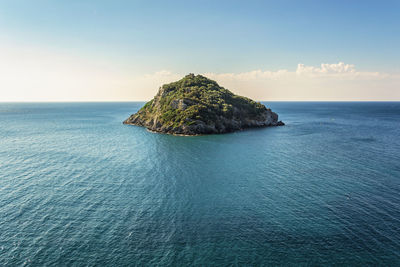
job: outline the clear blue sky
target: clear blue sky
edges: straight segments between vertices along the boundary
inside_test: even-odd
[[[0,2],[0,32],[8,38],[22,42],[79,53],[105,56],[129,64],[140,64],[140,70],[145,72],[154,71],[165,68],[183,72],[189,69],[195,72],[231,72],[264,69],[294,68],[300,62],[311,65],[327,62],[345,61],[356,65],[360,68],[387,71],[399,70],[400,52],[400,1],[283,1],[128,1],[74,1],[12,0]]]
[[[189,72],[209,74],[223,85],[238,88],[236,92],[259,99],[317,99],[321,100],[364,99],[400,99],[400,1],[339,0],[219,1],[173,1],[33,0],[0,0],[0,73],[0,87],[5,88],[0,96],[4,99],[13,100],[28,98],[41,100],[40,93],[48,99],[91,99],[94,92],[98,98],[101,86],[104,94],[99,99],[148,99],[161,82],[167,82]],[[306,74],[299,83],[298,69]],[[290,74],[268,73],[284,69]],[[222,74],[235,73],[234,79]],[[348,80],[332,86],[332,82],[344,80]],[[58,96],[53,92],[55,87],[59,89]],[[337,77],[344,70],[348,72],[343,76]],[[111,90],[119,91],[113,95],[109,95]],[[165,69],[162,75],[154,74]],[[323,68],[322,63],[332,64]],[[263,73],[251,73],[260,69]]]

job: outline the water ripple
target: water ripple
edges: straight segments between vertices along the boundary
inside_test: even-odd
[[[382,265],[393,266],[400,265],[400,142],[399,135],[400,103],[365,103],[270,103],[288,126],[245,131],[224,135],[189,137],[181,137],[148,133],[144,128],[122,125],[121,121],[140,107],[142,103],[118,103],[0,104],[0,112],[0,191],[0,266],[26,265],[31,266],[70,265],[79,266],[118,265],[202,265]]]

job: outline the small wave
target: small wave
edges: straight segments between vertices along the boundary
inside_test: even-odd
[[[377,141],[377,139],[372,137],[355,137],[351,138],[352,141],[365,142],[373,142]]]

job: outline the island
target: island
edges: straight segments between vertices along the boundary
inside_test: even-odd
[[[278,120],[278,115],[259,102],[254,101],[248,98],[236,95],[230,91],[218,85],[218,83],[201,75],[188,74],[181,80],[161,86],[156,96],[150,101],[145,104],[137,113],[133,114],[122,123],[146,127],[151,131],[169,134],[182,135],[193,135],[216,134],[226,133],[255,127],[281,126],[285,124]]]

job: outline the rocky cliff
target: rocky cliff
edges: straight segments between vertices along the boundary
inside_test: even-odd
[[[179,81],[164,85],[159,90],[154,99],[146,103],[137,113],[132,115],[122,123],[146,127],[152,131],[171,134],[192,135],[225,133],[252,127],[280,126],[285,124],[278,120],[278,115],[267,108],[262,104],[245,97],[239,96],[220,86],[214,81],[200,75],[189,74]]]

